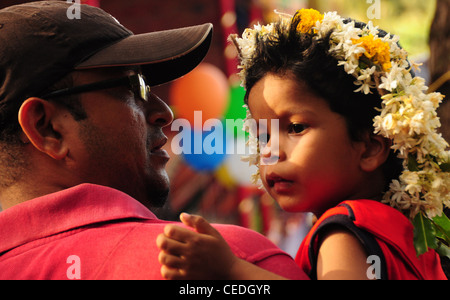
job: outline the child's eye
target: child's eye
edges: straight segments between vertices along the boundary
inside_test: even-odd
[[[303,124],[299,123],[293,123],[289,125],[288,132],[290,134],[299,134],[303,132],[304,130],[308,128],[308,125]]]

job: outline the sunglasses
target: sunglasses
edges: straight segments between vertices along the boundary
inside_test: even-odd
[[[94,91],[106,89],[121,86],[128,86],[135,96],[140,98],[145,101],[148,101],[149,98],[150,88],[146,83],[145,78],[142,74],[135,74],[115,79],[111,79],[102,81],[79,86],[62,89],[50,92],[40,98],[48,99],[57,97],[70,95]]]

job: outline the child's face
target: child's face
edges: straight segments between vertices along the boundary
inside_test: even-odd
[[[350,141],[345,120],[341,115],[331,111],[327,102],[309,91],[307,87],[288,77],[282,78],[272,74],[268,74],[263,78],[251,89],[248,100],[250,110],[257,123],[262,119],[266,119],[269,128],[258,128],[258,135],[269,134],[268,145],[261,150],[261,160],[271,155],[279,156],[278,163],[271,165],[260,165],[260,173],[264,186],[271,196],[275,198],[284,210],[293,212],[308,211],[320,214],[329,208],[344,200],[357,198],[362,195],[361,186],[363,174],[360,168],[359,163],[362,151],[362,143]],[[271,132],[270,119],[279,119],[279,132]],[[278,153],[270,153],[271,143],[276,140],[278,134]]]

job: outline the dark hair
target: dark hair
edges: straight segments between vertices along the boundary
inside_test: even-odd
[[[246,92],[245,100],[247,104],[249,94],[253,86],[268,73],[291,76],[307,85],[311,91],[325,100],[329,105],[331,110],[345,117],[350,138],[355,141],[360,141],[364,134],[373,134],[373,119],[378,114],[377,107],[381,107],[381,97],[376,89],[369,95],[354,92],[357,88],[354,83],[356,79],[351,75],[347,74],[342,66],[338,66],[338,62],[329,51],[331,31],[326,37],[316,40],[310,32],[305,34],[297,31],[297,26],[301,18],[294,18],[288,32],[282,23],[275,23],[275,33],[273,38],[261,40],[256,38],[257,42],[252,64],[248,69],[246,75]],[[390,156],[383,167],[387,184],[393,179],[397,179],[403,169],[402,162],[391,150]],[[361,28],[366,25],[357,21],[356,26]],[[383,31],[380,36],[387,35]],[[346,22],[351,22],[350,18]]]

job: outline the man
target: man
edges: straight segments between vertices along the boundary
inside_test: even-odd
[[[156,238],[168,223],[157,219],[148,208],[161,206],[167,198],[169,182],[165,169],[169,157],[162,147],[168,141],[161,129],[172,122],[173,116],[167,105],[149,91],[150,87],[170,81],[186,74],[198,65],[207,53],[211,41],[212,25],[208,24],[174,30],[134,35],[101,9],[81,5],[80,19],[68,20],[66,13],[71,4],[56,1],[41,1],[0,9],[0,202],[3,210],[0,214],[0,279],[161,279]],[[253,232],[238,227],[217,225],[218,229],[238,256],[269,270],[289,278],[305,278],[288,256],[263,237]]]

